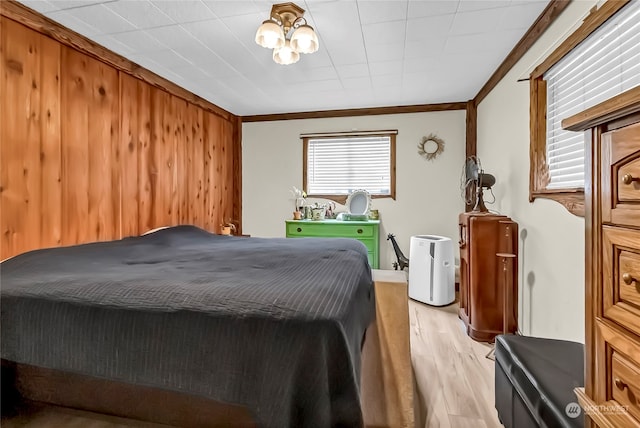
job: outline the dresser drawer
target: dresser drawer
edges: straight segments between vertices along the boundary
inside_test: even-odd
[[[640,226],[640,122],[621,129],[608,132],[602,135],[602,184],[603,188],[602,205],[602,211],[603,221],[623,225]]]
[[[640,252],[636,252],[623,250],[619,254],[619,279],[618,283],[619,287],[619,296],[621,301],[629,302],[637,307],[640,307]]]
[[[374,252],[376,249],[375,241],[372,239],[359,239],[359,241],[363,243],[367,248],[368,252]]]
[[[341,221],[330,219],[316,221],[306,220],[286,220],[286,237],[290,238],[305,237],[330,238],[351,238],[356,239],[363,243],[367,249],[369,264],[375,269],[379,268],[379,226],[380,222],[376,220],[352,222]]]
[[[609,387],[613,399],[623,407],[633,416],[637,419],[640,419],[640,367],[636,364],[618,353],[614,350],[612,354],[610,383]]]
[[[592,418],[596,416],[595,420],[608,422],[601,426],[618,427],[640,427],[639,410],[640,387],[638,355],[640,344],[638,337],[622,330],[618,325],[596,317],[595,321],[598,355],[595,361],[597,368],[592,372],[594,383],[592,408],[586,411]]]
[[[369,265],[373,267],[376,266],[377,260],[374,252],[368,252],[367,256],[369,264]]]
[[[617,171],[618,191],[617,200],[620,202],[631,202],[640,203],[640,157],[638,152],[635,159],[622,165]]]
[[[374,225],[342,224],[338,225],[334,224],[329,226],[321,223],[315,224],[311,222],[302,222],[298,223],[287,223],[287,236],[324,237],[350,237],[359,239],[374,236]]]
[[[602,289],[604,317],[640,335],[640,231],[636,230],[607,226],[603,226],[603,274]]]

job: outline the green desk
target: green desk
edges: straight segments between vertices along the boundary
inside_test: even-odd
[[[301,237],[339,237],[354,238],[360,241],[367,247],[369,263],[373,269],[378,269],[379,265],[379,220],[357,221],[315,220],[286,220],[286,238]]]

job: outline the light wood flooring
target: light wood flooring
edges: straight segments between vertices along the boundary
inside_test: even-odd
[[[436,308],[417,302],[409,301],[412,361],[417,385],[416,428],[488,428],[501,427],[494,406],[494,362],[485,356],[492,348],[487,344],[475,342],[467,336],[457,316],[458,305],[454,304],[443,308]],[[50,406],[36,409],[26,416],[2,421],[2,428],[64,428],[167,427],[162,425],[141,422]]]
[[[77,410],[53,406],[34,406],[22,415],[8,419],[2,419],[1,427],[4,428],[175,428],[168,425],[158,424],[139,421]]]
[[[494,405],[494,361],[485,357],[492,349],[491,345],[474,341],[468,337],[457,315],[459,307],[457,303],[441,308],[434,307],[410,300],[409,304],[412,360],[417,387],[417,399],[416,428],[492,428],[501,427]]]

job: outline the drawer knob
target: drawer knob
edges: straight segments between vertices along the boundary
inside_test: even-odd
[[[302,228],[298,227],[297,230],[297,232],[302,232]]]
[[[363,229],[357,229],[357,233],[360,234],[364,233],[363,232]]]
[[[625,273],[622,275],[622,279],[625,284],[629,285],[633,283],[634,282],[638,283],[637,282],[639,281],[635,278],[629,273]]]
[[[629,185],[636,181],[639,181],[640,183],[640,177],[634,177],[630,174],[625,174],[622,178],[622,182],[627,185]]]
[[[622,391],[628,386],[625,382],[618,378],[617,377],[614,381],[615,387]]]

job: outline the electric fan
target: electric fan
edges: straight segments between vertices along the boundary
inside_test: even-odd
[[[461,191],[463,199],[467,205],[475,204],[472,210],[474,212],[488,212],[483,199],[483,189],[489,189],[495,184],[496,180],[494,176],[483,171],[479,158],[475,156],[469,156],[466,160],[463,166],[461,177]]]

